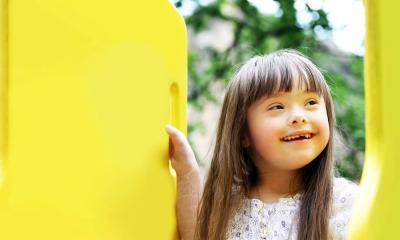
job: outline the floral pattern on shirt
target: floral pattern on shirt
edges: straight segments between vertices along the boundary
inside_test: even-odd
[[[272,203],[264,203],[260,200],[256,199],[250,199],[246,198],[242,204],[235,212],[229,223],[227,235],[228,240],[260,239],[271,240],[291,239],[296,240],[298,233],[297,229],[298,223],[297,218],[301,200],[301,193],[289,198],[280,198],[279,201]],[[358,191],[358,186],[350,181],[343,178],[335,178],[333,186],[333,201],[331,217],[329,221],[329,239],[341,240],[346,239],[347,229],[348,224],[351,213],[352,205]]]

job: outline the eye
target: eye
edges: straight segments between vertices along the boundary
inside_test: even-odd
[[[281,105],[275,105],[271,106],[268,110],[274,110],[283,109],[283,106]]]
[[[310,106],[318,104],[318,101],[314,99],[309,99],[306,104],[307,105],[312,105]]]

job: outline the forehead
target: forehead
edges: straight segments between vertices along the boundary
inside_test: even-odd
[[[309,91],[302,89],[293,89],[290,91],[284,91],[276,92],[270,95],[266,95],[259,99],[256,103],[256,105],[264,103],[270,100],[273,100],[283,98],[299,98],[308,97],[310,96],[319,98],[320,96],[317,92],[313,91]]]
[[[286,97],[290,95],[291,96],[300,96],[314,94],[314,95],[318,95],[318,93],[314,91],[309,91],[301,89],[293,89],[290,91],[286,91],[276,92],[268,96],[263,97],[266,98],[273,98]]]
[[[328,91],[323,75],[312,63],[301,58],[295,57],[289,57],[269,56],[271,57],[260,58],[256,58],[248,63],[239,71],[237,79],[240,81],[239,87],[244,96],[246,108],[263,99],[272,97],[273,95],[278,96],[279,94],[290,93],[297,90],[317,93],[317,97],[321,96],[325,97]]]
[[[310,83],[307,81],[311,81],[308,79],[304,79],[300,78],[298,75],[292,79],[289,85],[291,86],[284,88],[280,87],[276,87],[272,92],[265,94],[262,98],[262,99],[269,98],[274,98],[286,96],[290,95],[292,96],[297,95],[295,96],[302,95],[306,95],[313,94],[320,95],[320,94],[316,88],[310,88]]]

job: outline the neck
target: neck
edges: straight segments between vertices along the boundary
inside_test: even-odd
[[[258,171],[258,182],[254,188],[256,197],[257,197],[264,201],[269,202],[275,201],[280,198],[285,197],[293,196],[299,191],[301,187],[298,174],[299,170],[290,171],[288,170],[275,170],[271,171]]]

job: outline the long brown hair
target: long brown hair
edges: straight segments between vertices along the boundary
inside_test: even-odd
[[[256,168],[247,149],[243,147],[242,141],[247,130],[246,123],[246,111],[251,104],[263,97],[282,91],[291,91],[295,78],[300,79],[300,89],[304,83],[307,90],[315,92],[324,97],[329,124],[330,135],[327,145],[317,158],[301,169],[301,179],[302,193],[298,224],[298,240],[322,240],[327,239],[328,231],[328,221],[332,202],[333,168],[333,139],[335,127],[335,118],[332,100],[329,88],[322,74],[310,60],[297,51],[288,49],[275,52],[266,55],[253,57],[238,69],[228,85],[224,99],[220,116],[212,159],[199,207],[195,235],[196,240],[218,240],[225,239],[230,219],[234,211],[243,201],[246,196],[257,181],[257,173]]]

